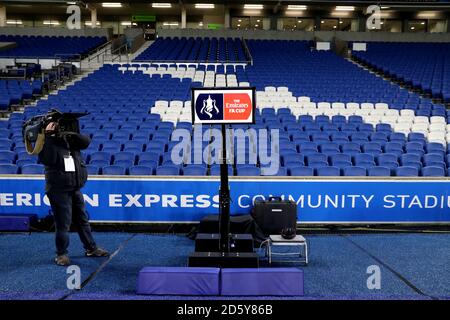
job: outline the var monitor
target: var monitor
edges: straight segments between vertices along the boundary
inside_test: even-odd
[[[256,96],[254,87],[242,87],[237,88],[192,88],[192,120],[194,124],[253,124],[255,121]]]

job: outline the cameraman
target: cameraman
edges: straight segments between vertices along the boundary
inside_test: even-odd
[[[40,162],[45,165],[46,183],[46,193],[49,198],[55,221],[56,236],[55,240],[56,246],[56,256],[55,261],[57,265],[65,266],[70,265],[70,260],[68,256],[69,236],[69,232],[72,221],[76,227],[77,231],[86,251],[85,255],[89,257],[102,257],[109,256],[108,252],[98,247],[93,238],[85,209],[84,199],[80,190],[85,184],[87,180],[87,170],[81,157],[80,150],[86,149],[90,143],[90,138],[80,134],[72,132],[59,132],[58,122],[50,122],[45,129],[45,143],[39,155]]]

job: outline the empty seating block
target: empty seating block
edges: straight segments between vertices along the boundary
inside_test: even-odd
[[[236,269],[233,268],[229,269],[222,269],[221,274],[221,295],[234,296],[302,296],[304,293],[304,278],[302,270],[295,268],[242,268]]]
[[[44,168],[26,153],[21,133],[23,120],[55,108],[65,112],[87,112],[91,114],[80,119],[81,131],[93,139],[88,149],[83,151],[83,157],[91,174],[111,175],[212,176],[219,174],[218,155],[214,153],[200,163],[192,162],[194,154],[205,151],[208,143],[213,141],[212,127],[202,126],[203,133],[209,136],[202,148],[193,148],[179,155],[183,163],[174,163],[171,154],[178,142],[173,133],[178,128],[193,132],[190,96],[192,87],[223,85],[232,86],[243,83],[256,87],[257,106],[254,125],[233,125],[233,129],[278,130],[280,138],[275,140],[252,135],[251,141],[244,145],[231,140],[229,174],[240,176],[387,176],[436,177],[448,176],[450,167],[450,153],[446,145],[450,140],[450,113],[444,105],[375,76],[331,52],[310,51],[311,43],[307,41],[261,40],[245,40],[254,61],[252,65],[243,66],[239,61],[247,61],[241,51],[244,42],[240,39],[224,38],[158,38],[137,60],[161,61],[157,63],[106,64],[95,72],[44,100],[39,100],[35,107],[27,107],[24,112],[14,112],[7,121],[0,121],[0,174],[41,174]],[[274,143],[274,148],[279,154],[280,166],[279,170],[269,170],[257,153],[262,138]],[[0,82],[0,109],[15,103],[4,93],[15,95],[21,83],[9,80],[7,85]],[[407,68],[400,72],[415,72],[413,68]],[[445,77],[438,81],[447,84]],[[383,55],[389,56],[383,48]]]
[[[139,272],[137,288],[137,294],[147,295],[219,295],[219,277],[220,269],[216,268],[199,268],[177,267],[145,267]]]

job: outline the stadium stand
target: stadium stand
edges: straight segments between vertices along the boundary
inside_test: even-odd
[[[0,42],[13,42],[17,44],[16,47],[9,49],[0,51],[0,57],[16,57],[53,58],[57,55],[67,58],[73,57],[77,55],[83,55],[107,41],[105,37],[79,37],[46,36],[28,36],[6,35],[0,35]]]
[[[35,80],[31,81],[25,80],[4,80],[0,79],[0,110],[8,110],[10,106],[15,104],[19,104],[25,99],[32,99],[33,94],[40,94],[42,91],[42,80]]]
[[[23,119],[58,107],[62,111],[83,111],[91,114],[81,119],[82,131],[94,140],[83,155],[92,174],[170,175],[216,175],[220,172],[212,154],[200,164],[189,164],[193,149],[183,156],[183,164],[172,163],[171,150],[178,142],[171,135],[174,129],[201,130],[191,125],[190,87],[203,86],[226,86],[251,85],[257,87],[257,105],[256,124],[251,126],[237,126],[233,128],[280,129],[280,139],[277,148],[281,157],[281,166],[276,175],[310,176],[445,176],[448,172],[450,156],[447,152],[448,130],[445,107],[406,89],[377,77],[357,65],[330,52],[312,51],[310,42],[298,41],[247,40],[254,61],[253,65],[234,64],[213,66],[201,63],[192,66],[175,62],[177,57],[171,56],[173,63],[141,63],[106,65],[87,77],[55,95],[50,95],[47,100],[40,100],[35,107],[27,107],[24,114],[14,113],[8,122],[0,123],[4,138],[1,145],[0,161],[6,166],[0,170],[23,172],[29,164],[23,154],[24,148],[20,131]],[[266,168],[257,162],[252,164],[230,166],[230,175],[266,175]],[[174,47],[179,40],[179,52],[188,44],[188,39],[164,41],[160,40],[158,47],[164,44]],[[257,145],[252,138],[248,150],[238,150],[249,156]],[[204,133],[216,128],[203,126]],[[232,159],[237,162],[235,151]]]
[[[390,77],[432,96],[432,97],[443,99],[446,103],[450,103],[450,58],[448,54],[450,47],[450,43],[398,43],[376,42],[371,42],[367,44],[367,51],[358,51],[352,53],[353,58],[364,63]]]
[[[153,45],[148,48],[137,57],[135,61],[175,61],[198,62],[246,62],[247,60],[241,39],[223,38],[195,38],[180,38],[158,38]]]

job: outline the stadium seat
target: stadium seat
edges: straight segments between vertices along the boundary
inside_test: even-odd
[[[99,175],[100,173],[100,167],[99,167],[92,165],[88,165],[87,168],[88,174],[91,175]]]
[[[241,165],[236,168],[236,172],[237,176],[260,176],[261,174],[261,169],[255,166],[245,165]]]
[[[357,166],[353,166],[355,167],[348,167],[343,169],[344,176],[366,176],[366,168]]]
[[[289,169],[290,176],[314,176],[314,169],[309,167],[303,167],[299,166],[297,167],[293,167]]]
[[[220,174],[220,165],[212,165],[210,169],[210,175],[213,176],[219,176]],[[228,168],[228,172],[229,176],[233,176],[233,167],[229,165]]]
[[[169,175],[167,176],[174,175],[179,175],[180,173],[180,169],[178,166],[172,165],[163,165],[156,168],[156,175]]]
[[[340,170],[338,167],[334,167],[333,166],[329,167],[325,167],[317,168],[316,171],[316,175],[319,176],[340,176]]]
[[[152,175],[154,170],[154,167],[148,166],[141,165],[137,166],[133,166],[129,168],[129,174],[135,176],[141,176]]]
[[[372,176],[385,177],[391,176],[391,172],[390,168],[381,166],[376,167],[368,168],[367,173],[368,171],[368,176]]]
[[[0,174],[17,174],[18,172],[18,166],[17,166],[13,164],[0,164]]]
[[[24,174],[33,174],[31,175],[40,174],[44,174],[45,169],[43,165],[35,164],[31,164],[27,165],[24,165],[21,169],[21,173]]]
[[[396,176],[405,177],[416,177],[419,175],[419,171],[417,168],[409,166],[403,166],[399,167],[395,170]]]
[[[102,171],[103,175],[126,175],[126,168],[125,168],[121,166],[113,165],[109,165],[111,166],[106,166],[102,168]]]
[[[199,165],[188,165],[182,169],[183,173],[183,175],[188,176],[205,176],[207,172],[207,168],[205,166]]]
[[[446,175],[443,167],[430,166],[426,166],[422,168],[422,175],[428,177],[442,177]]]

